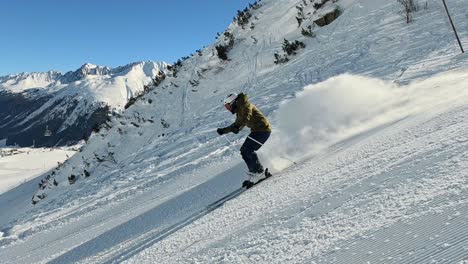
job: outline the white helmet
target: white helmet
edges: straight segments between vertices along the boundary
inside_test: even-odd
[[[225,105],[228,104],[232,104],[235,99],[236,101],[236,99],[238,95],[234,93],[232,93],[228,95],[223,101],[223,102]]]

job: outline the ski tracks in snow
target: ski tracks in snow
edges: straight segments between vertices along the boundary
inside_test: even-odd
[[[157,260],[169,263],[205,263],[209,262],[234,263],[294,263],[308,258],[312,263],[346,263],[353,258],[358,264],[369,260],[377,260],[382,263],[402,262],[425,263],[429,260],[445,258],[455,260],[467,259],[466,251],[455,250],[462,248],[467,237],[466,231],[450,239],[448,234],[456,234],[467,220],[463,213],[467,210],[468,196],[468,169],[467,156],[468,142],[464,138],[467,108],[459,108],[443,114],[427,113],[403,119],[372,133],[344,142],[347,146],[311,159],[305,164],[299,165],[283,176],[275,177],[261,185],[265,188],[255,188],[208,215],[201,218],[132,258],[128,262],[150,263]],[[368,248],[375,244],[367,238],[381,238],[377,241],[384,247],[386,243],[394,244],[407,233],[399,229],[408,231],[412,229],[416,232],[404,247],[375,248],[356,258],[360,250],[359,245]],[[448,235],[444,236],[430,226],[423,224],[433,218],[442,224],[445,217],[449,217],[443,229]],[[448,241],[441,244],[427,242],[432,238],[436,241]],[[449,248],[459,255],[450,255]]]

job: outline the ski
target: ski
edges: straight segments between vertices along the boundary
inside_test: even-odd
[[[248,189],[249,189],[265,180],[271,177],[272,175],[269,171],[267,167],[265,170],[265,176],[266,177],[262,178],[256,182],[255,183],[248,180],[244,181],[242,185],[243,188]]]

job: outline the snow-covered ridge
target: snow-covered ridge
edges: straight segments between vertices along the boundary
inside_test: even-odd
[[[39,89],[46,93],[53,93],[67,88],[81,93],[84,90],[88,90],[91,94],[95,95],[97,101],[102,101],[117,109],[124,104],[127,99],[127,93],[123,92],[127,90],[131,91],[129,94],[137,93],[143,89],[143,85],[149,84],[159,71],[165,71],[167,64],[163,62],[137,62],[126,65],[113,68],[86,63],[76,70],[68,72],[64,74],[54,71],[46,72],[22,73],[13,75],[9,75],[0,77],[0,91],[5,91],[13,93],[21,93],[26,92],[31,89]],[[95,91],[100,89],[105,89],[107,94]],[[113,79],[123,79],[125,82],[114,82]],[[115,94],[122,95],[118,100]]]
[[[125,106],[130,99],[143,93],[146,85],[151,84],[154,77],[166,70],[167,64],[155,62],[138,62],[115,68],[99,66],[87,63],[77,70],[62,74],[57,72],[35,73],[27,73],[5,76],[0,78],[0,98],[2,102],[0,117],[0,140],[7,139],[7,144],[25,146],[49,146],[74,144],[84,138],[88,137],[93,127],[97,127],[107,119],[106,115],[113,111],[118,112],[123,111]],[[53,137],[44,138],[44,131],[48,128],[52,131]]]
[[[65,83],[77,81],[85,78],[90,75],[96,75],[98,76],[107,75],[111,72],[111,68],[95,65],[89,63],[85,63],[87,64],[82,65],[79,69],[73,72],[68,72],[61,77],[61,81]]]
[[[9,75],[0,77],[0,91],[3,90],[12,92],[17,93],[23,92],[24,90],[36,88],[39,89],[46,89],[50,85],[56,82],[61,76],[60,72],[51,71],[44,73],[22,73],[14,75]]]

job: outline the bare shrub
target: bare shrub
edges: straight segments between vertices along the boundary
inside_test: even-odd
[[[404,15],[406,19],[406,22],[409,23],[413,21],[413,13],[419,10],[419,6],[416,0],[397,0],[397,2],[401,4],[404,8]]]

